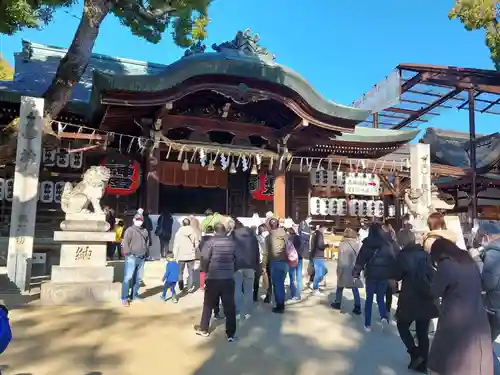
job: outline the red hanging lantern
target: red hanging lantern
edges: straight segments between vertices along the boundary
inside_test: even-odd
[[[111,177],[105,190],[105,194],[116,195],[129,195],[135,193],[138,189],[140,185],[141,175],[141,171],[139,163],[134,159],[121,155],[110,155],[112,156],[107,156],[102,160],[101,165],[106,166],[110,171]]]
[[[258,176],[251,176],[250,185],[250,193],[254,199],[262,201],[273,201],[274,197],[274,181],[271,176],[267,175],[265,172],[261,172]]]

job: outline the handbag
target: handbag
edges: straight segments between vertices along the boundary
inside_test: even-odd
[[[361,279],[359,278],[353,278],[353,284],[352,282],[353,288],[364,288],[364,285]],[[358,253],[357,253],[352,245],[353,244],[348,243],[349,246],[357,258]],[[375,253],[374,255],[376,255]],[[370,260],[371,262],[371,259]]]
[[[298,262],[298,254],[296,249],[292,242],[288,239],[285,244],[285,249],[288,261],[288,266],[293,267],[297,266]]]

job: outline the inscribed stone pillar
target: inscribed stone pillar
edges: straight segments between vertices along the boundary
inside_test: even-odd
[[[42,147],[44,99],[39,98],[21,97],[19,134],[17,140],[17,148],[14,181],[11,219],[7,263],[8,278],[22,291],[26,291],[29,287],[30,279],[37,206],[40,160]]]
[[[275,171],[274,190],[273,211],[275,217],[286,219],[286,180],[285,171],[278,168],[276,168]]]

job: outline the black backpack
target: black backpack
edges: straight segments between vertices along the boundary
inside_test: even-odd
[[[432,297],[431,286],[435,272],[430,263],[427,257],[423,257],[418,260],[413,276],[413,287],[418,294],[423,297]]]

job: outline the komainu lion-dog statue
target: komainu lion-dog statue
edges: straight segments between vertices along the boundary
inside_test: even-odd
[[[100,201],[110,178],[110,170],[104,166],[92,166],[84,173],[82,181],[77,184],[73,187],[72,183],[66,181],[61,197],[61,206],[63,211],[67,214],[93,214],[88,208],[90,204],[92,205],[94,214],[104,214],[100,204]]]

